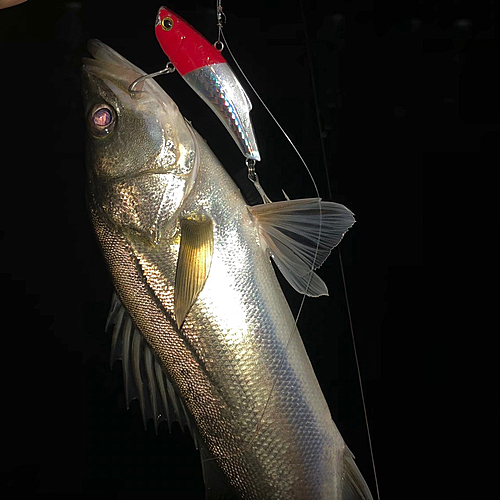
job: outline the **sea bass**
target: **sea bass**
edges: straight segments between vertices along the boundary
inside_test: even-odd
[[[93,223],[116,290],[109,319],[113,325],[112,359],[122,359],[127,402],[137,396],[145,419],[176,421],[189,427],[201,455],[207,499],[368,500],[372,498],[367,486],[334,423],[270,261],[274,262],[295,289],[315,296],[326,292],[326,285],[311,269],[321,264],[354,221],[352,213],[342,205],[317,199],[291,200],[248,207],[237,187],[204,141],[182,115],[174,102],[153,79],[144,80],[138,93],[128,93],[130,83],[145,73],[98,40],[91,40],[88,48],[94,58],[83,59],[83,84],[87,129],[88,203]]]

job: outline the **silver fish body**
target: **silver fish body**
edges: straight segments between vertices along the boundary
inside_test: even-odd
[[[122,328],[133,346],[125,358],[146,356],[145,369],[155,390],[150,392],[155,419],[158,413],[153,392],[178,399],[177,416],[184,412],[202,456],[207,498],[314,500],[372,499],[369,491],[333,421],[289,309],[270,262],[258,218],[245,203],[240,192],[202,138],[191,128],[167,94],[153,80],[147,80],[139,97],[128,95],[128,84],[144,73],[101,42],[91,41],[88,47],[95,58],[84,60],[84,96],[89,128],[87,144],[89,206],[95,230],[111,273],[118,298],[117,304],[131,321]],[[181,241],[185,238],[183,221],[211,220],[210,267],[203,275],[203,286],[180,321],[176,307]]]

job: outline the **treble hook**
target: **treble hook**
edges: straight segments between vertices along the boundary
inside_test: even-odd
[[[174,73],[175,69],[174,65],[169,61],[164,69],[150,74],[144,75],[132,82],[128,88],[129,94],[135,94],[141,92],[143,92],[139,90],[135,90],[135,87],[140,83],[146,79],[151,78],[165,74]]]

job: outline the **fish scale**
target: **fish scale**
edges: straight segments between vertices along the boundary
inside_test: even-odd
[[[156,360],[171,390],[172,407],[185,409],[186,419],[201,453],[207,499],[223,498],[282,500],[368,500],[372,498],[333,420],[270,261],[269,244],[276,243],[275,259],[281,257],[280,268],[287,279],[299,287],[313,278],[291,277],[296,269],[303,269],[311,252],[293,252],[294,238],[277,230],[281,226],[289,228],[295,217],[299,221],[296,238],[304,246],[309,238],[306,227],[316,227],[316,208],[320,203],[325,241],[334,246],[355,220],[343,205],[315,200],[295,200],[262,206],[248,207],[238,189],[205,142],[184,119],[176,106],[154,81],[145,81],[141,95],[132,97],[126,92],[134,76],[145,74],[103,43],[92,41],[89,49],[100,64],[84,61],[84,93],[88,118],[88,150],[89,206],[95,230],[109,268],[120,304],[134,323],[131,367],[140,392],[142,376],[153,379],[151,361]],[[201,221],[210,219],[213,227],[210,255],[202,255],[210,265],[200,290],[184,305],[187,312],[183,318],[176,317],[175,289],[179,286],[182,240],[196,256],[199,249],[182,230],[182,220]],[[93,120],[92,111],[97,103],[119,109],[113,128],[104,135]],[[136,184],[152,175],[160,181],[140,184],[154,190],[151,194],[131,190],[128,197],[113,195],[115,188]],[[138,159],[141,147],[157,154],[144,160],[156,165],[153,170],[126,162],[129,154]],[[162,405],[146,399],[151,395],[143,389],[138,398],[154,420]],[[187,276],[200,278],[195,259]],[[136,218],[123,217],[133,205]],[[141,124],[140,139],[134,133],[134,124]],[[117,304],[113,302],[111,315],[118,317]],[[130,164],[130,175],[123,175],[124,164]],[[274,219],[276,232],[267,233]],[[152,350],[141,359],[141,351]],[[321,247],[322,257],[329,253]]]

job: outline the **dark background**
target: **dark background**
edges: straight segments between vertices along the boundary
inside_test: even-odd
[[[475,479],[474,499],[498,497],[497,460],[482,456],[480,445],[498,451],[497,423],[498,323],[497,211],[499,122],[497,13],[490,1],[472,9],[467,2],[412,2],[386,9],[370,2],[301,1],[259,1],[222,3],[228,20],[224,30],[232,51],[252,83],[305,157],[323,197],[346,204],[356,215],[357,223],[340,244],[382,498],[451,498],[450,488],[464,488],[464,477]],[[4,453],[7,465],[4,491],[12,498],[204,498],[199,457],[188,434],[164,424],[156,437],[151,423],[145,433],[136,401],[126,411],[120,367],[108,368],[110,334],[103,331],[112,289],[85,207],[84,120],[80,94],[80,61],[88,38],[97,37],[148,72],[163,68],[166,61],[152,30],[159,1],[31,2],[0,12],[2,128],[1,262],[3,326]],[[374,481],[337,250],[319,272],[331,290],[329,298],[307,299],[298,325],[336,423],[375,495]],[[263,160],[258,169],[262,184],[273,200],[282,199],[281,188],[292,198],[314,196],[312,185],[301,163],[251,92],[252,116]],[[222,125],[176,73],[158,79],[234,177],[243,166],[243,158]],[[211,40],[216,41],[215,1],[178,1],[167,4]],[[311,75],[314,80],[327,166],[323,159]],[[296,312],[301,298],[286,287],[292,309]],[[426,218],[426,263],[424,275],[423,214]],[[481,461],[481,474],[470,472]]]

